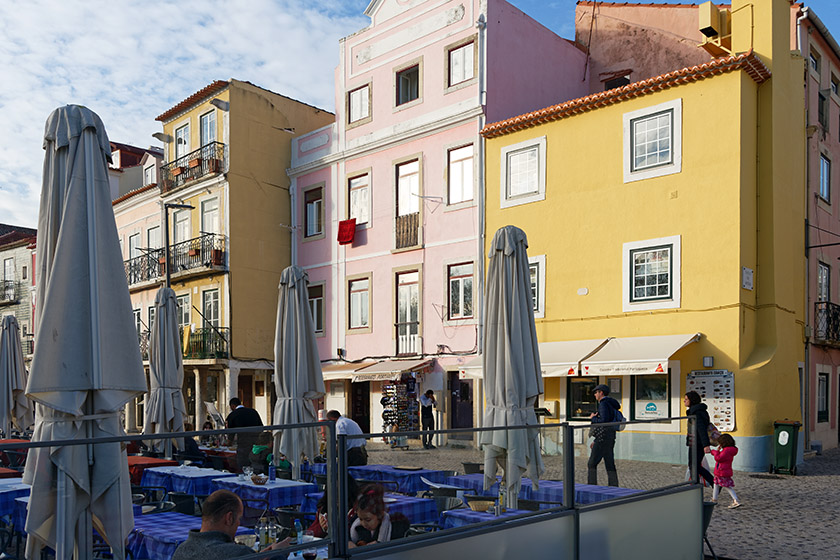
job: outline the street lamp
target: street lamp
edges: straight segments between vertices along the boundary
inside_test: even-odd
[[[188,204],[164,203],[164,223],[165,227],[164,232],[165,256],[165,273],[166,287],[170,287],[171,283],[170,258],[169,227],[169,209],[194,209],[195,207]]]

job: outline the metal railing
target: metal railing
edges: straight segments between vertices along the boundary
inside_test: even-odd
[[[145,330],[138,334],[138,340],[142,358],[145,362],[149,360],[149,352],[150,336],[151,334],[149,330]]]
[[[396,351],[397,355],[415,355],[420,353],[419,321],[410,322],[396,323],[397,333],[397,347]]]
[[[816,341],[835,344],[840,344],[840,305],[825,301],[815,302],[814,327],[814,337]]]
[[[161,167],[160,180],[160,187],[162,194],[178,188],[191,181],[213,174],[224,172],[226,168],[226,145],[219,142],[210,142],[202,147],[179,158]]]
[[[34,354],[34,336],[27,336],[23,337],[21,343],[24,356],[30,356]]]
[[[229,327],[209,327],[205,328],[196,329],[190,332],[187,346],[184,350],[184,357],[194,359],[225,358],[229,358],[229,348],[231,337],[231,332]]]
[[[0,280],[0,303],[7,303],[17,301],[17,282],[13,280]]]
[[[408,248],[419,245],[419,213],[413,213],[396,217],[395,226],[395,233],[396,249]]]
[[[196,269],[225,267],[226,238],[223,234],[206,233],[198,237],[171,245],[170,250],[170,269],[173,275],[186,271]],[[165,249],[154,249],[141,256],[124,261],[125,271],[129,286],[164,277]]]

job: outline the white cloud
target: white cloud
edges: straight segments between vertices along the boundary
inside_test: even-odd
[[[54,108],[70,103],[86,105],[102,117],[110,139],[143,147],[156,143],[150,135],[162,128],[153,118],[216,79],[238,78],[330,111],[334,109],[334,70],[338,60],[338,39],[365,27],[370,20],[362,14],[368,0],[226,0],[122,2],[98,0],[24,0],[0,2],[0,163],[0,222],[36,227],[43,159],[42,142],[44,122]]]

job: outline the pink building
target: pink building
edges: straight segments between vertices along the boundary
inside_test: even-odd
[[[308,270],[311,302],[327,386],[326,408],[337,408],[357,420],[367,432],[417,429],[416,398],[430,388],[437,393],[439,430],[480,425],[481,382],[461,372],[464,365],[477,357],[482,337],[480,322],[484,269],[483,141],[479,134],[483,124],[587,94],[585,53],[573,42],[560,38],[503,0],[434,1],[373,0],[365,12],[371,19],[370,26],[340,41],[340,62],[336,72],[336,123],[295,139],[292,146],[293,261]]]

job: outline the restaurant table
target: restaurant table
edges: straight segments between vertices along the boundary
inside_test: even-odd
[[[244,480],[237,477],[219,478],[213,480],[214,489],[226,489],[236,493],[242,500],[257,499],[267,501],[271,509],[275,508],[300,505],[303,501],[306,494],[318,491],[317,484],[291,480],[280,479],[261,485],[254,484],[249,478]]]
[[[13,516],[15,512],[15,499],[29,496],[31,487],[22,483],[18,480],[14,479],[3,479],[0,485],[0,517]]]
[[[28,504],[30,500],[30,496],[28,494],[27,496],[19,497],[14,500],[13,505],[14,510],[11,519],[16,532],[23,533],[26,519]],[[136,517],[142,515],[142,506],[138,504],[132,504],[133,514]]]
[[[30,443],[30,440],[18,439],[0,439],[0,445],[19,443],[23,443],[26,444]],[[3,465],[9,465],[9,459],[4,452],[0,451],[0,461],[2,461]],[[28,448],[12,449],[15,451],[26,454],[28,452]]]
[[[426,490],[430,487],[421,480],[425,478],[432,482],[445,483],[445,471],[386,465],[375,464],[371,465],[348,467],[348,472],[353,478],[377,481],[395,481],[398,486],[395,490],[399,492],[412,495]],[[326,463],[316,463],[311,466],[312,472],[316,474],[326,474]],[[389,487],[385,489],[393,489]]]
[[[141,484],[143,470],[150,467],[171,466],[178,466],[178,461],[161,458],[138,456],[129,456],[127,457],[131,483],[137,485]]]
[[[212,464],[211,456],[221,457],[224,467],[231,472],[240,472],[236,459],[236,449],[227,447],[210,447],[202,445],[199,445],[199,450],[205,453],[208,457],[206,464]]]
[[[462,509],[448,510],[442,513],[440,517],[440,524],[443,529],[453,528],[473,524],[499,519],[503,517],[510,517],[522,514],[533,513],[525,510],[508,509],[498,517],[492,512],[477,512],[467,508],[460,508]]]
[[[419,523],[438,523],[439,517],[434,499],[421,498],[395,493],[385,493],[386,510],[390,513],[400,513],[406,516],[412,524]],[[324,492],[314,492],[306,495],[301,505],[301,511],[310,512],[316,511],[317,502],[322,498]]]
[[[2,467],[0,467],[0,479],[13,478],[18,478],[22,477],[23,472],[18,470]]]
[[[484,489],[484,473],[476,473],[474,474],[468,474],[452,476],[446,478],[445,483],[465,489],[476,495],[498,497],[501,476],[497,476],[496,481],[488,490]],[[530,479],[522,477],[519,498],[524,499],[531,499],[532,484]],[[540,485],[544,482],[540,480]]]
[[[207,468],[200,468],[192,466],[166,466],[146,468],[143,472],[141,480],[141,486],[155,486],[162,487],[171,492],[180,492],[197,495],[209,495],[214,489],[213,480],[218,478],[237,477],[235,473],[226,473],[218,470]]]
[[[170,560],[177,547],[186,540],[191,529],[200,529],[202,520],[198,517],[174,512],[165,512],[135,516],[135,528],[129,535],[127,541],[127,547],[135,560]],[[238,527],[236,534],[248,534],[253,531],[245,527]]]
[[[575,501],[580,504],[589,504],[639,493],[641,490],[617,487],[601,486],[582,484],[575,484]],[[519,498],[540,501],[563,502],[563,482],[554,480],[539,480],[539,488],[534,488],[533,483],[530,479],[523,477]],[[489,490],[483,490],[483,474],[456,475],[447,479],[447,483],[456,486],[462,487],[482,496],[498,496],[500,476],[497,481]],[[551,505],[547,505],[544,507],[557,507]]]

